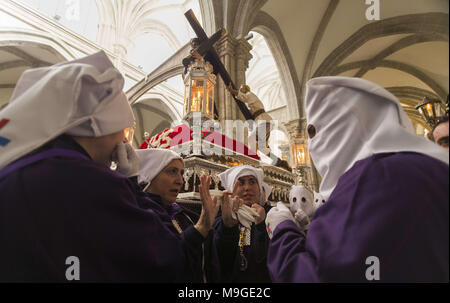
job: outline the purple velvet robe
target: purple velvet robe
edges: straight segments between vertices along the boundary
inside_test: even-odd
[[[185,267],[187,282],[192,283],[211,283],[220,282],[220,269],[216,249],[214,243],[214,233],[212,229],[205,239],[193,225],[198,221],[200,215],[176,203],[174,203],[169,206],[164,208],[171,220],[175,220],[183,233],[180,233],[182,240],[184,243],[187,259],[188,262]],[[152,200],[162,205],[161,197],[153,194],[145,193]]]
[[[16,281],[67,282],[66,271],[72,263],[66,264],[66,259],[70,256],[77,256],[80,262],[80,282],[100,281],[105,282],[141,281],[146,282],[179,282],[187,280],[183,275],[186,262],[185,249],[180,236],[173,226],[164,209],[158,204],[139,194],[137,184],[120,174],[112,171],[108,168],[95,164],[81,148],[66,138],[56,140],[41,150],[56,148],[60,148],[78,151],[81,157],[50,157],[23,167],[10,173],[0,181],[0,281]],[[141,209],[142,204],[146,205],[148,209]]]
[[[342,176],[327,202],[317,210],[305,239],[292,221],[285,221],[278,225],[270,242],[268,256],[268,268],[274,282],[369,282],[365,275],[367,270],[372,278],[375,263],[369,260],[366,265],[367,257],[374,256],[379,260],[379,280],[370,280],[382,282],[449,282],[449,165],[422,154],[404,152],[377,154],[359,161]]]
[[[215,237],[215,243],[220,264],[221,276],[221,282],[246,283],[269,283],[271,282],[267,266],[267,254],[269,239],[264,222],[257,224],[252,224],[251,229],[250,246],[244,246],[244,255],[248,263],[247,269],[242,272],[240,268],[241,260],[240,251],[238,246],[240,233],[239,228],[239,224],[230,228],[226,227],[223,223],[221,214],[219,214],[214,223]],[[266,213],[270,210],[271,206],[267,204],[264,206]]]

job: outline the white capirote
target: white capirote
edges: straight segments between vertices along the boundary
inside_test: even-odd
[[[306,110],[307,124],[315,126],[316,132],[314,137],[308,140],[309,150],[313,161],[322,178],[320,192],[326,201],[334,189],[340,177],[358,161],[377,153],[398,152],[415,152],[427,155],[449,164],[449,153],[430,141],[416,135],[410,121],[396,97],[383,88],[364,79],[343,77],[320,77],[309,80],[306,85]]]

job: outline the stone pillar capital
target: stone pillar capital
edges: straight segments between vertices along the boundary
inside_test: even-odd
[[[215,44],[219,57],[221,57],[227,55],[231,55],[229,56],[234,57],[236,53],[236,46],[238,43],[238,41],[229,35],[228,34],[224,36]]]
[[[306,118],[302,118],[294,120],[284,123],[283,124],[288,132],[291,141],[305,140],[307,139],[306,132]]]

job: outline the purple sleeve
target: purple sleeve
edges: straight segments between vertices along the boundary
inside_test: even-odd
[[[291,220],[286,220],[278,225],[269,244],[269,248],[267,262],[271,278],[273,282],[318,282],[319,280],[317,276],[315,260],[314,256],[305,250],[305,239],[297,226]]]
[[[317,210],[305,239],[293,222],[282,222],[274,232],[274,236],[269,245],[268,266],[274,282],[369,282],[367,271],[373,263],[366,260],[376,257],[379,261],[380,282],[425,282],[448,281],[448,240],[449,236],[448,213],[448,166],[426,156],[410,153],[380,154],[358,162],[341,177],[335,189],[326,203]]]

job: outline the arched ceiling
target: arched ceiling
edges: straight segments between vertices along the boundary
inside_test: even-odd
[[[449,3],[445,0],[411,0],[380,1],[380,20],[367,20],[365,12],[370,5],[366,5],[364,1],[354,0],[322,0],[310,1],[284,0],[282,4],[275,0],[268,0],[261,9],[276,20],[285,39],[301,85],[313,76],[330,75],[356,76],[368,79],[385,87],[408,86],[420,88],[435,94],[444,100],[449,91],[448,82],[449,60],[448,37],[448,13]]]
[[[366,20],[366,10],[370,6],[359,0],[247,0],[220,1],[216,0],[154,0],[148,1],[126,0],[93,0],[88,2],[98,8],[98,21],[88,20],[99,24],[97,42],[117,55],[124,51],[124,59],[129,60],[128,56],[136,56],[131,50],[135,47],[143,52],[135,63],[153,61],[162,63],[165,59],[156,55],[157,49],[169,57],[166,62],[177,59],[177,64],[172,64],[170,69],[160,70],[153,64],[154,81],[147,85],[149,89],[160,82],[161,75],[167,79],[180,73],[180,57],[186,49],[182,47],[194,35],[182,14],[193,7],[197,17],[202,20],[207,33],[211,34],[221,27],[225,27],[230,35],[240,39],[252,30],[263,34],[279,68],[289,110],[288,115],[298,109],[300,118],[304,115],[302,111],[304,85],[311,77],[325,75],[338,75],[363,77],[390,89],[399,97],[414,88],[414,98],[400,100],[413,106],[412,102],[420,102],[421,96],[427,94],[445,99],[449,91],[448,76],[449,65],[448,56],[448,10],[449,4],[447,0],[412,0],[380,1],[380,21]],[[34,45],[20,44],[4,45],[11,48],[0,49],[0,90],[12,90],[12,86],[22,71],[27,67],[51,64],[65,59],[55,53],[66,54],[61,47],[57,52]],[[73,1],[22,0],[48,16],[63,14],[59,6],[67,8]],[[149,34],[159,36],[167,41],[167,50],[155,43],[153,50],[151,41],[142,37]],[[273,92],[278,91],[267,83],[273,78],[249,75],[249,80],[265,84]],[[264,58],[259,47],[255,45],[254,58]],[[130,101],[135,102],[143,93],[141,89]],[[273,70],[263,70],[259,74],[273,75]],[[97,27],[88,29],[89,33],[97,33]],[[80,20],[89,19],[86,14],[80,14]],[[89,23],[82,21],[82,27],[89,28]],[[82,29],[71,28],[81,34]],[[267,98],[273,99],[273,95],[267,94]],[[141,47],[142,42],[147,48]]]
[[[150,1],[130,0],[96,0],[100,16],[99,34],[97,40],[101,45],[117,53],[121,51],[124,58],[141,68],[146,72],[150,72],[195,36],[192,30],[183,14],[189,9],[193,9],[201,21],[200,10],[198,0],[154,0]]]
[[[65,27],[83,36],[92,41],[95,41],[98,31],[99,15],[94,1],[64,0],[18,0],[21,2],[35,9],[44,15],[54,20]]]
[[[269,111],[286,105],[286,97],[282,85],[280,75],[272,54],[263,36],[256,32],[252,32],[253,38],[249,41],[253,48],[251,51],[252,57],[249,63],[249,67],[246,73],[246,83],[250,86],[252,91],[256,94],[263,103],[266,111]]]
[[[56,63],[64,61],[66,59],[54,49],[48,46],[31,42],[21,41],[1,41],[1,34],[0,37],[0,109],[8,103],[17,82],[22,73],[27,69],[32,68],[52,65]]]

